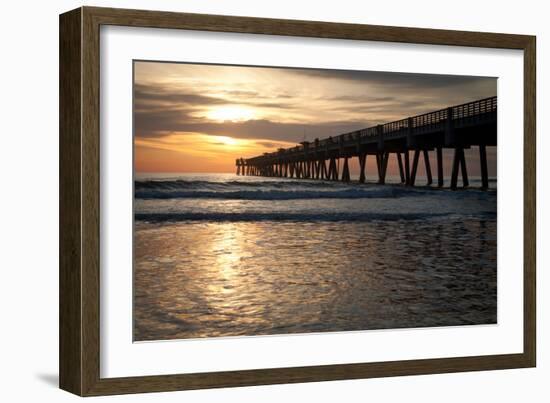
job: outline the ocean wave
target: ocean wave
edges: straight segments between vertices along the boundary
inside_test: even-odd
[[[375,198],[393,198],[409,196],[417,196],[426,192],[420,188],[414,189],[388,185],[383,186],[354,184],[350,185],[320,181],[306,181],[302,182],[282,181],[264,181],[260,182],[230,181],[225,183],[201,181],[143,181],[135,183],[134,193],[135,199],[165,199],[198,198],[243,200],[287,200],[310,199],[352,199]]]
[[[135,190],[144,190],[148,189],[152,190],[197,189],[208,188],[221,190],[238,187],[251,188],[259,188],[268,186],[278,188],[285,188],[298,186],[308,188],[312,188],[346,186],[341,183],[318,180],[279,180],[266,178],[266,180],[239,180],[219,181],[197,180],[183,180],[179,179],[169,180],[135,180]]]
[[[457,215],[454,213],[375,213],[371,212],[367,213],[346,213],[342,212],[332,213],[318,213],[313,213],[136,213],[134,217],[136,221],[145,222],[169,222],[192,221],[227,222],[252,221],[278,221],[301,222],[337,222],[341,221],[354,222],[388,221],[409,220],[447,219],[455,217],[459,222],[469,217],[465,215]],[[496,213],[488,211],[482,211],[470,217],[489,219],[496,219]]]
[[[235,200],[286,200],[309,199],[349,199],[372,198],[393,198],[407,195],[411,196],[411,192],[403,192],[395,189],[391,189],[374,191],[366,191],[358,189],[344,189],[346,190],[326,191],[311,191],[291,190],[287,191],[267,190],[246,191],[245,190],[220,192],[218,191],[173,191],[169,192],[163,191],[136,191],[134,196],[138,199],[163,199],[186,198],[234,199]]]

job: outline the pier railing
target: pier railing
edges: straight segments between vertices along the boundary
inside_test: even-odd
[[[395,121],[372,127],[362,129],[319,140],[319,139],[279,151],[270,153],[266,153],[261,157],[276,157],[282,154],[302,152],[308,150],[349,142],[355,140],[360,140],[366,138],[379,136],[382,129],[382,135],[389,135],[390,137],[397,132],[404,132],[410,129],[423,128],[443,124],[447,121],[450,111],[452,114],[452,119],[456,120],[478,116],[491,112],[496,112],[497,108],[497,96],[487,98],[466,103]]]

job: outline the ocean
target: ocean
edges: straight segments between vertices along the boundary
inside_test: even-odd
[[[153,174],[136,176],[134,187],[134,341],[405,328],[486,324],[497,322],[496,180],[488,191],[475,190],[480,180],[471,180],[471,189],[454,191],[423,187],[410,188],[394,183],[383,185],[256,177],[230,174]]]

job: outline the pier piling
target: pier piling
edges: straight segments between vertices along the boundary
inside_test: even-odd
[[[441,187],[440,188],[444,186],[444,179],[443,168],[442,147],[437,147],[436,150],[438,179],[438,187]]]
[[[423,150],[423,154],[425,165],[426,174],[427,180],[427,184],[428,186],[432,184],[433,183],[431,169],[429,157],[429,154],[427,150]]]
[[[396,155],[397,158],[399,171],[401,183],[405,183],[406,181],[404,172],[402,159],[401,154],[401,152],[397,152]]]
[[[482,187],[483,189],[487,189],[489,185],[488,182],[488,171],[487,162],[486,147],[484,144],[480,144],[479,146],[480,162],[480,167],[482,182]]]

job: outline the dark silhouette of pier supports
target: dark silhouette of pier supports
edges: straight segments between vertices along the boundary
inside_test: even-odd
[[[336,158],[332,157],[331,157],[329,161],[329,167],[327,179],[335,181],[339,180],[338,179],[338,169],[336,161]]]
[[[321,158],[302,161],[283,161],[261,166],[247,164],[244,159],[238,159],[236,163],[237,169],[237,175],[242,175],[278,177],[301,179],[312,179],[351,182],[351,174],[349,161],[354,155],[346,155],[342,156],[337,153],[327,158]],[[418,148],[413,150],[412,162],[408,151],[394,151],[372,152],[376,159],[378,184],[385,184],[390,153],[395,153],[399,175],[401,183],[410,186],[415,186],[421,154],[424,160],[427,186],[431,186],[433,182],[429,149]],[[464,151],[466,147],[456,146],[454,150],[450,188],[457,189],[460,174],[463,187],[468,187],[469,183],[466,160]],[[486,145],[482,144],[479,148],[479,155],[482,189],[489,189],[487,153]],[[437,170],[437,187],[444,187],[443,156],[442,146],[435,147]],[[367,179],[366,165],[368,153],[364,152],[357,155],[359,164],[359,183],[365,183]],[[340,169],[340,159],[344,160]]]
[[[320,162],[321,171],[320,174],[320,178],[323,179],[328,179],[328,170],[325,159],[322,159]]]
[[[410,184],[411,186],[410,164],[410,157],[409,152],[407,149],[404,154],[405,164],[405,184],[409,186]]]
[[[366,153],[362,153],[358,155],[359,160],[360,172],[359,181],[360,183],[364,183],[366,179],[366,163],[367,155]]]
[[[411,172],[409,185],[414,187],[415,182],[418,165],[419,160],[420,150],[415,150],[414,152],[412,166]]]
[[[416,149],[414,151],[412,165],[409,179],[405,182],[410,186],[414,186],[415,185],[418,168],[419,160],[421,152],[423,156],[427,181],[427,185],[430,186],[433,182],[430,162],[428,150],[424,150]],[[406,160],[409,158],[406,154]],[[406,165],[408,165],[408,161],[406,161]]]
[[[247,167],[243,158],[240,158],[236,160],[237,171],[236,174],[239,175],[244,175],[246,174],[245,170]]]
[[[437,162],[438,182],[438,187],[443,187],[444,185],[443,167],[442,148],[437,146],[436,151]]]
[[[351,179],[350,174],[348,161],[348,157],[344,157],[344,161],[342,173],[342,181],[345,182],[350,182]]]
[[[482,188],[484,189],[488,189],[489,185],[488,180],[488,171],[487,162],[486,147],[483,143],[479,146],[480,162],[480,166],[482,182]]]
[[[379,180],[378,181],[379,184],[385,184],[385,180],[386,176],[388,161],[389,157],[389,153],[378,153],[376,156]]]
[[[397,158],[399,171],[401,183],[405,183],[406,181],[405,173],[404,172],[402,159],[401,154],[400,152],[397,152],[396,155]]]
[[[427,179],[427,184],[428,186],[432,184],[433,183],[431,169],[430,164],[429,155],[427,150],[423,150],[423,154],[424,158],[426,175]]]
[[[456,190],[457,186],[459,172],[459,168],[461,170],[463,187],[468,187],[469,185],[464,150],[465,149],[461,147],[457,147],[454,154],[453,161],[451,177],[451,189]]]

